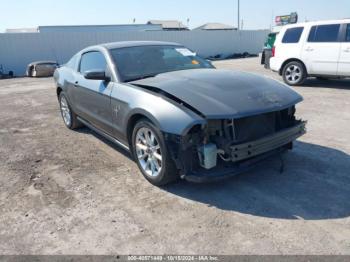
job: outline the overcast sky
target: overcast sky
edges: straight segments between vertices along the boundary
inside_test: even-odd
[[[208,22],[219,22],[233,25],[237,25],[237,0],[109,0],[45,0],[0,0],[0,33],[7,28],[34,27],[41,25],[73,25],[96,24],[124,24],[131,23],[135,17],[137,23],[144,23],[151,19],[175,19],[187,24],[187,18],[191,19],[188,25],[192,28]],[[244,29],[263,29],[270,28],[274,16],[288,14],[294,11],[298,12],[300,21],[309,20],[350,18],[350,0],[295,0],[291,1],[281,0],[241,0],[241,16]]]

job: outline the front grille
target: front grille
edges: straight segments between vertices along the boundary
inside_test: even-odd
[[[293,110],[286,109],[284,110],[271,112],[252,116],[236,119],[225,120],[225,128],[227,131],[231,140],[236,143],[237,142],[239,143],[258,139],[272,134],[286,128],[293,126],[295,122],[294,114]]]
[[[231,122],[230,134],[233,141],[237,141],[241,142],[258,139],[267,135],[272,134],[276,131],[276,119],[275,112],[271,112],[273,113],[269,113],[253,116],[237,119],[232,119]]]

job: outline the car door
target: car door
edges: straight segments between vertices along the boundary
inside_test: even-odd
[[[345,24],[344,27],[344,31],[346,31],[342,34],[344,35],[343,40],[341,44],[339,60],[338,69],[338,75],[341,76],[350,76],[350,24]]]
[[[93,80],[84,78],[84,72],[92,70],[109,70],[104,54],[98,51],[89,51],[89,52],[82,54],[79,66],[77,77],[74,86],[75,91],[74,98],[76,105],[76,107],[83,118],[88,121],[96,127],[109,134],[112,134],[112,115],[110,101],[110,97],[113,86],[113,82],[101,80]]]
[[[311,27],[308,38],[307,38],[302,51],[302,59],[307,66],[308,70],[308,74],[313,75],[336,75],[340,50],[341,45],[339,40],[340,32],[340,24],[326,24],[324,25],[316,25]]]

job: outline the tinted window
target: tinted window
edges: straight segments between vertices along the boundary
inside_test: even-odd
[[[350,24],[347,25],[346,34],[346,41],[349,42],[350,42]]]
[[[308,42],[336,42],[338,41],[338,37],[340,26],[340,24],[335,24],[331,25],[325,25],[313,26],[310,31],[310,33],[308,38]]]
[[[302,27],[295,27],[297,28],[293,28],[287,29],[283,37],[282,42],[283,43],[298,43],[304,28]]]
[[[107,65],[105,58],[103,54],[99,52],[89,52],[84,54],[83,53],[82,58],[80,64],[80,72],[82,72],[82,73],[89,70],[105,70]]]
[[[151,46],[140,46],[112,49],[110,51],[118,69],[119,77],[125,82],[131,81],[148,77],[157,76],[155,75],[167,72],[191,69],[210,68],[214,67],[207,61],[199,57],[187,48],[180,46],[160,46]]]

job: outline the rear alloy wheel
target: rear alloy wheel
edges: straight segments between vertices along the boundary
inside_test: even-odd
[[[301,85],[304,81],[306,77],[306,71],[303,65],[300,63],[296,61],[294,61],[289,63],[284,67],[284,68],[282,73],[284,82],[289,85],[293,86],[297,85]]]
[[[61,92],[59,96],[59,103],[60,107],[61,115],[66,126],[67,127],[70,129],[75,129],[81,127],[82,125],[77,118],[77,115],[72,111],[67,99],[65,95]]]
[[[146,179],[153,184],[159,186],[172,182],[178,178],[176,167],[167,150],[162,133],[150,122],[146,119],[138,122],[134,127],[132,139],[133,149],[133,153],[139,168]]]

